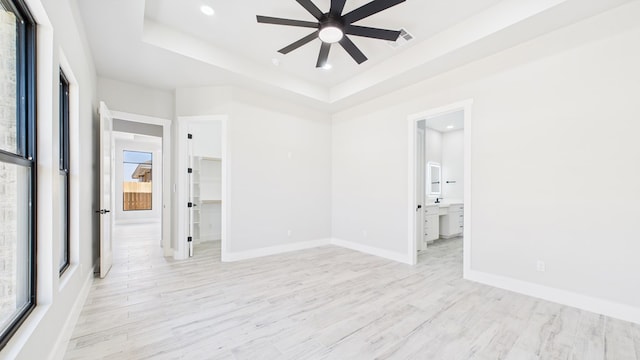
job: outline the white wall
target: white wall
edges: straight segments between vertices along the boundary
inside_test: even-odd
[[[222,196],[221,192],[222,192],[221,184],[222,178],[222,172],[221,161],[209,159],[200,159],[200,182],[201,186],[200,193],[201,200],[221,200]]]
[[[162,221],[162,215],[162,142],[161,138],[129,134],[118,134],[115,138],[115,204],[116,208],[114,212],[116,223],[123,223],[157,221]],[[152,153],[152,210],[123,211],[123,184],[124,180],[123,157],[124,150],[131,151],[136,151]],[[123,135],[130,138],[123,137]]]
[[[174,103],[175,99],[173,91],[155,89],[111,79],[100,77],[97,82],[99,99],[105,102],[109,109],[118,111],[155,117],[172,120],[175,116]]]
[[[207,121],[205,122],[191,122],[188,127],[188,131],[193,135],[192,144],[192,152],[193,156],[220,158],[222,157],[222,121]]]
[[[442,165],[443,157],[443,138],[442,134],[438,131],[429,128],[425,128],[425,163],[435,162]]]
[[[445,132],[442,137],[442,197],[447,201],[463,201],[464,197],[464,130]],[[451,180],[451,184],[446,182]]]
[[[330,146],[331,126],[328,114],[254,93],[231,88],[208,88],[176,89],[176,102],[177,116],[187,116],[225,114],[229,115],[227,130],[228,136],[228,190],[229,208],[227,234],[229,245],[228,252],[234,253],[321,239],[328,239],[331,235],[330,213],[331,209],[330,183],[331,163]]]
[[[222,236],[222,212],[221,203],[212,203],[209,201],[218,201],[222,199],[222,162],[218,160],[202,159],[200,162],[200,198],[202,202],[200,210],[200,239],[204,241],[211,240],[221,240]],[[221,157],[221,145],[218,151],[217,159]],[[219,139],[221,141],[221,130]]]
[[[209,203],[205,204],[200,204],[200,234],[199,241],[210,241],[221,240],[222,236],[222,226],[221,221],[222,213],[221,204],[212,204]]]
[[[472,145],[472,235],[471,260],[473,270],[525,281],[640,308],[640,263],[637,259],[640,249],[640,228],[636,226],[640,193],[640,145],[637,140],[640,129],[640,108],[637,103],[640,86],[640,47],[632,45],[640,43],[640,3],[635,2],[437,77],[341,112],[333,117],[332,215],[334,237],[398,253],[407,253],[408,204],[408,116],[466,99],[474,99],[471,135]],[[546,272],[536,272],[536,260],[546,261]]]

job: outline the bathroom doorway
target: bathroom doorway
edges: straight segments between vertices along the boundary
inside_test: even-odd
[[[412,115],[409,119],[411,148],[410,177],[413,181],[413,185],[410,189],[410,197],[412,201],[410,223],[412,235],[409,240],[409,257],[416,265],[420,260],[420,255],[435,251],[442,252],[462,252],[465,272],[469,267],[470,261],[471,207],[470,180],[471,170],[471,101],[466,101]]]

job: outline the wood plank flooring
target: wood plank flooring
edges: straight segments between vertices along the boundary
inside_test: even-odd
[[[161,257],[158,226],[128,225],[117,228],[113,268],[107,278],[95,280],[67,350],[65,359],[447,359],[516,359],[607,359],[640,360],[640,326],[599,315],[466,281],[461,279],[462,243],[460,238],[437,242],[419,257],[419,266],[412,267],[346,249],[330,246],[233,263],[220,263],[219,242],[196,246],[194,259],[178,262]]]

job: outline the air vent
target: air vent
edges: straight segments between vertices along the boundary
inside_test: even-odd
[[[395,42],[388,42],[389,46],[395,49],[404,45],[410,41],[414,39],[414,36],[409,33],[406,29],[401,29],[401,32],[398,38]]]

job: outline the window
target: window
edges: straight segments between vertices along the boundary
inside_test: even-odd
[[[60,73],[59,98],[60,102],[59,107],[59,158],[60,182],[60,207],[61,227],[59,271],[61,275],[68,267],[70,263],[70,173],[70,165],[69,130],[69,82],[61,68]]]
[[[148,152],[129,151],[125,150],[123,154],[124,177],[123,190],[123,211],[140,210],[152,210],[152,153]]]
[[[4,346],[35,305],[35,182],[35,70],[35,27],[34,22],[22,0],[0,0],[0,256],[0,349]]]

